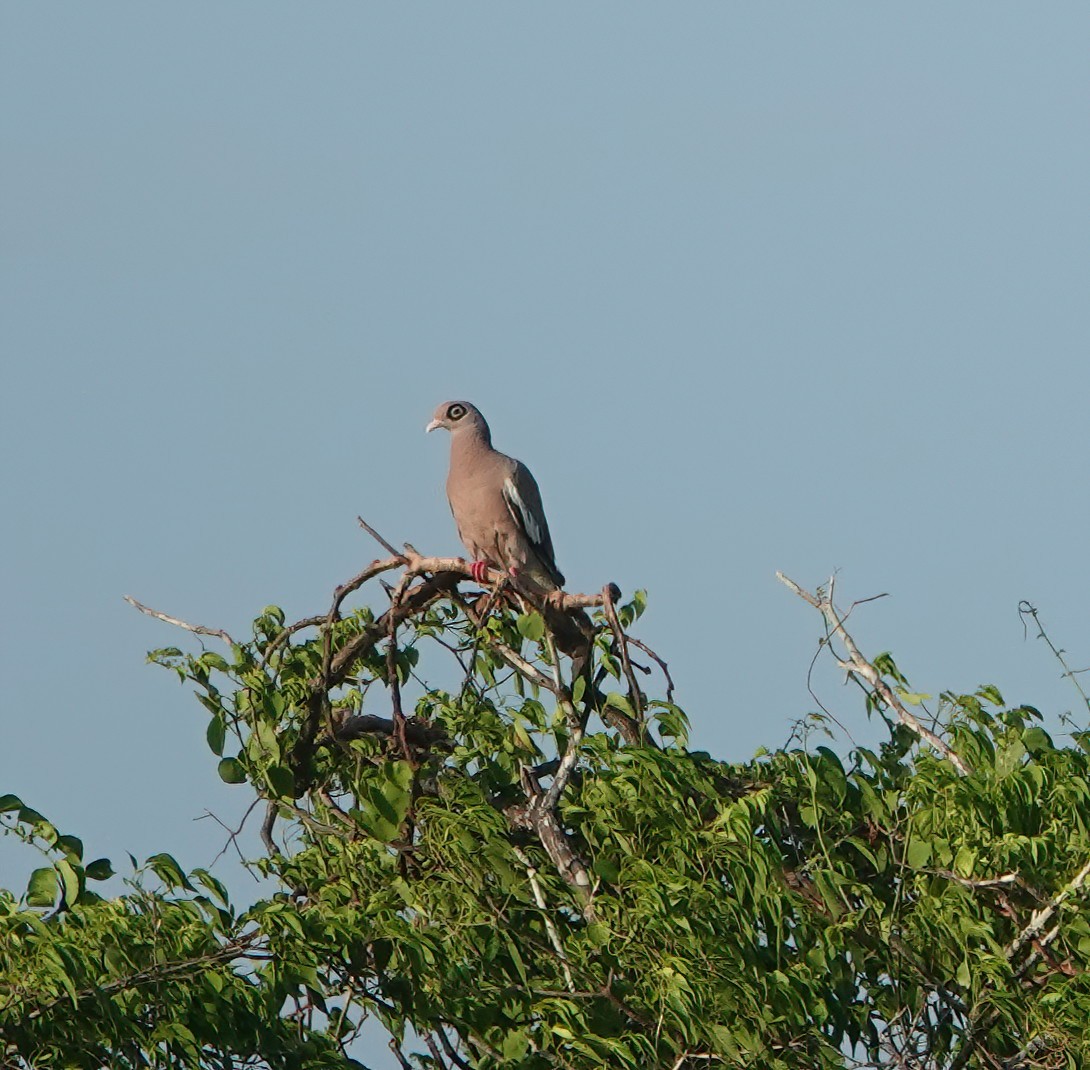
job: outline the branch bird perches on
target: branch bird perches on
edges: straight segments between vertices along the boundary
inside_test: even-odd
[[[261,834],[270,853],[278,852],[272,833],[279,812],[301,816],[304,797],[315,799],[332,815],[332,826],[351,827],[351,820],[316,777],[322,752],[367,737],[385,740],[386,755],[406,761],[417,776],[423,762],[449,754],[452,743],[442,725],[402,709],[398,631],[419,621],[438,603],[445,602],[459,611],[473,639],[529,687],[552,694],[567,726],[554,759],[522,768],[515,787],[517,796],[496,799],[513,833],[532,834],[572,892],[584,917],[593,917],[592,877],[559,814],[567,786],[576,781],[586,721],[596,713],[631,745],[656,747],[643,722],[645,705],[633,670],[653,671],[631,659],[629,646],[648,655],[662,670],[668,689],[672,686],[666,664],[649,648],[626,635],[617,611],[620,589],[609,583],[597,594],[575,594],[512,584],[509,573],[458,558],[423,555],[408,543],[399,551],[360,517],[359,523],[389,552],[334,589],[328,611],[301,619],[259,639],[253,655],[257,667],[275,689],[286,650],[301,631],[317,630],[315,646],[321,655],[317,671],[307,682],[298,717],[285,740],[284,765],[294,779],[294,802],[252,781],[268,803]],[[352,712],[334,701],[337,690],[354,683],[363,664],[368,675],[385,683],[390,695],[390,713]],[[493,613],[508,610],[521,614],[537,610],[546,626],[537,658],[505,639],[503,629],[488,625]],[[374,579],[382,581],[389,603],[383,612],[344,629],[342,611],[349,597]],[[606,671],[592,655],[596,643],[615,652],[633,716],[605,702],[598,688]],[[230,647],[239,646],[227,632],[192,624],[128,598],[139,611],[197,635],[221,639]],[[467,581],[483,581],[493,588],[488,597],[459,589]],[[564,650],[564,623],[580,622],[569,630],[579,642]],[[435,791],[430,773],[413,790]],[[601,608],[605,615],[595,624],[585,612]],[[572,658],[571,667],[562,669],[560,652]],[[587,687],[573,688],[586,669]]]

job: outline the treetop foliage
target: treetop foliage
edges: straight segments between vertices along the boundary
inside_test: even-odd
[[[198,649],[162,648],[149,656],[191,686],[206,715],[206,739],[222,778],[253,797],[265,851],[249,863],[274,882],[271,895],[239,909],[209,871],[184,872],[167,853],[136,866],[122,894],[102,897],[92,889],[114,872],[105,858],[84,862],[82,844],[12,795],[0,798],[0,825],[45,857],[24,891],[0,891],[0,1034],[6,1067],[366,1067],[370,1054],[358,1037],[365,1021],[380,1022],[401,1065],[437,1068],[847,1068],[1082,1067],[1090,1054],[1090,927],[1083,884],[1090,875],[1090,737],[1078,731],[1062,746],[1045,731],[1035,708],[1006,705],[996,687],[942,696],[930,713],[888,655],[864,658],[826,591],[800,592],[822,615],[826,647],[861,687],[862,708],[883,730],[875,748],[816,745],[829,721],[815,714],[789,746],[735,763],[693,750],[664,662],[632,633],[646,605],[642,592],[624,603],[615,588],[536,603],[506,587],[471,595],[461,559],[422,558],[410,548],[374,564],[337,590],[329,609],[292,624],[269,605],[244,639],[171,620],[196,637]],[[737,717],[727,681],[699,715]]]

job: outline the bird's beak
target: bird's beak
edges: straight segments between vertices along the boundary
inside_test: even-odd
[[[425,428],[426,433],[430,432],[440,427],[441,425],[439,421],[434,419],[428,423]]]

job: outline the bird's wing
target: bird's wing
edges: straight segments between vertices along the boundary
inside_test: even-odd
[[[519,461],[512,459],[512,466],[503,483],[502,493],[509,512],[522,535],[530,545],[548,573],[559,586],[564,586],[564,577],[556,566],[552,542],[537,483],[528,469]]]

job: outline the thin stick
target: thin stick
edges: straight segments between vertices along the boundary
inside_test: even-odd
[[[562,683],[559,668],[559,660],[552,634],[546,630],[545,637],[552,664],[552,673],[557,701],[564,713],[566,722],[570,731],[565,751],[548,791],[542,796],[537,797],[536,802],[545,809],[554,810],[565,788],[578,760],[579,750],[583,741],[586,716],[580,717],[576,711],[568,689]]]
[[[384,538],[360,516],[357,516],[357,520],[360,526],[369,534],[390,554],[404,561],[404,555],[398,551]]]
[[[261,796],[256,796],[245,812],[237,829],[233,830],[215,814],[210,810],[205,809],[205,815],[195,820],[200,820],[206,817],[210,818],[222,827],[229,834],[229,838],[207,868],[211,869],[230,846],[234,847],[244,865],[246,861],[239,847],[237,841],[251,813],[261,800]]]
[[[666,662],[654,651],[641,641],[626,634],[625,639],[628,644],[635,646],[656,662],[665,677],[667,688],[666,697],[668,702],[673,702],[674,684]]]
[[[634,712],[639,723],[643,724],[643,713],[640,690],[632,668],[624,633],[621,627],[614,603],[612,585],[607,585],[602,592],[606,616],[614,636],[615,648],[619,655],[627,682]]]
[[[1005,953],[1008,960],[1012,960],[1024,946],[1041,934],[1065,901],[1082,888],[1090,876],[1090,861],[1088,861],[1064,888],[1046,906],[1032,914],[1029,922],[1011,943]]]
[[[470,1065],[463,1059],[458,1054],[446,1036],[445,1027],[444,1023],[439,1023],[435,1031],[445,1052],[452,1062],[462,1070],[471,1070]]]
[[[518,846],[513,846],[513,852],[525,868],[535,902],[542,912],[547,933],[560,962],[564,975],[567,988],[569,992],[575,992],[575,986],[564,948],[548,910],[545,898],[537,878],[537,870],[527,855]]]
[[[832,603],[831,595],[819,597],[808,592],[782,573],[777,571],[776,576],[786,586],[809,604],[822,613],[831,632],[838,637],[846,649],[848,656],[845,660],[835,656],[838,665],[847,672],[865,680],[888,707],[894,711],[899,721],[910,729],[956,768],[963,776],[971,772],[966,762],[958,755],[938,736],[919,721],[904,705],[885,681],[874,665],[864,657],[845,627]]]
[[[403,757],[415,766],[406,737],[405,718],[402,705],[399,676],[396,660],[397,650],[397,617],[395,612],[390,612],[389,619],[386,658],[387,683],[390,691],[395,732]],[[391,604],[392,610],[400,601],[400,587]]]
[[[1090,698],[1076,678],[1077,673],[1084,670],[1072,670],[1063,656],[1064,651],[1056,647],[1047,633],[1039,617],[1038,610],[1026,600],[1022,600],[1019,604],[1018,609],[1025,629],[1025,617],[1029,616],[1033,618],[1038,628],[1038,638],[1043,639],[1064,670],[1061,678],[1068,678],[1079,692],[1084,704],[1090,710]]]
[[[426,1033],[424,1036],[424,1041],[430,1052],[434,1061],[434,1065],[440,1070],[449,1070],[441,1055],[439,1048],[434,1039],[431,1035]]]
[[[143,604],[132,597],[123,595],[125,601],[141,612],[164,622],[183,629],[192,633],[219,638],[232,647],[236,645],[230,635],[223,630],[209,628],[199,625],[195,625],[156,610]]]

